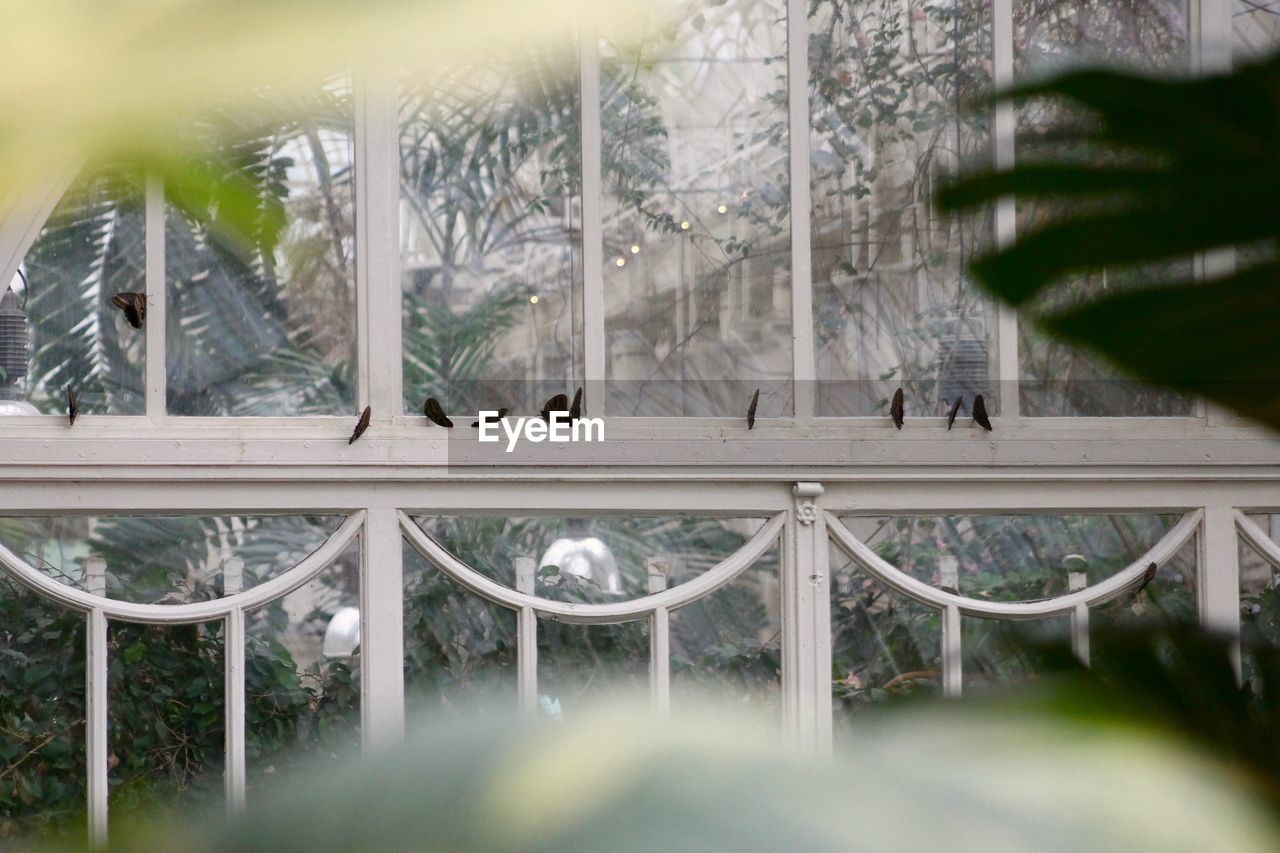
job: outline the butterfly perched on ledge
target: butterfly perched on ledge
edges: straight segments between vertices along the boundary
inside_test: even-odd
[[[903,429],[905,412],[904,401],[904,391],[900,386],[895,392],[892,399],[890,410],[891,418],[893,423],[898,430]]]
[[[145,322],[147,306],[147,301],[145,293],[139,292],[119,292],[112,296],[112,304],[123,312],[128,323],[135,329],[141,329]]]
[[[352,444],[362,436],[369,426],[371,418],[371,406],[366,406],[362,413],[354,430],[349,440],[348,445]]]
[[[508,407],[500,407],[497,412],[496,416],[490,416],[485,419],[485,423],[496,423],[505,418],[508,412]],[[478,428],[481,422],[477,420],[470,425],[474,428]]]
[[[434,423],[442,427],[448,428],[452,428],[454,425],[451,419],[446,415],[440,402],[435,397],[428,397],[424,403],[423,411],[425,416]]]
[[[543,420],[550,424],[552,413],[564,412],[568,412],[570,407],[567,395],[563,394],[556,394],[546,402],[540,413]]]
[[[578,387],[569,408],[569,417],[571,423],[575,422],[580,419],[582,410],[583,387]]]
[[[760,393],[760,389],[756,389],[749,404],[747,415],[748,430],[753,429],[755,424],[757,407]]]
[[[67,409],[69,421],[69,426],[74,426],[79,414],[78,401],[71,385],[66,385],[67,401]]]

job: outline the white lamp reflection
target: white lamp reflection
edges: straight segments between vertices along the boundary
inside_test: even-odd
[[[611,549],[599,538],[587,535],[585,522],[579,519],[570,519],[567,524],[567,535],[554,541],[543,555],[538,566],[556,565],[562,574],[574,575],[593,584],[606,594],[615,595],[623,594],[621,574]]]
[[[355,607],[343,607],[336,612],[331,619],[325,633],[322,644],[322,654],[327,658],[350,658],[358,647],[360,639],[360,610]]]

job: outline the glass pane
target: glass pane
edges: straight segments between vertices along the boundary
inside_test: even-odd
[[[1133,591],[1111,602],[1092,608],[1090,615],[1090,634],[1126,629],[1144,625],[1195,625],[1199,620],[1196,589],[1197,567],[1198,562],[1197,537],[1192,537],[1169,561],[1159,566],[1156,574],[1144,588]]]
[[[423,81],[408,80],[400,101],[401,257],[403,298],[404,411],[420,415],[426,396],[438,397],[447,411],[471,420],[481,408],[510,407],[514,415],[538,412],[547,398],[580,384],[583,374],[581,332],[580,132],[576,48],[570,47],[495,58],[494,62],[454,69],[433,68]]]
[[[1261,695],[1263,685],[1253,652],[1280,648],[1280,594],[1278,584],[1280,573],[1260,554],[1242,539],[1239,544],[1240,578],[1242,679],[1251,689],[1254,695]],[[1252,519],[1275,540],[1280,536],[1280,515],[1250,515]]]
[[[324,543],[344,520],[337,516],[236,516],[214,517],[166,516],[129,517],[125,516],[83,517],[0,517],[0,541],[30,563],[61,583],[92,591],[105,590],[106,597],[135,603],[180,604],[213,598],[255,586],[292,568]],[[237,573],[227,562],[232,556],[243,562],[243,571]]]
[[[774,716],[781,715],[781,602],[778,568],[778,549],[776,543],[743,574],[704,598],[669,613],[671,690],[673,708],[707,699],[745,707]]]
[[[516,588],[515,563],[522,556],[537,560],[533,590],[536,595],[556,601],[613,601],[640,597],[682,583],[700,575],[737,551],[765,523],[761,518],[629,517],[521,518],[497,517],[417,517],[416,524],[439,544],[476,571],[511,588]]]
[[[108,773],[110,815],[113,827],[147,821],[160,806],[180,806],[186,814],[190,810],[213,811],[224,807],[225,675],[222,623],[164,627],[111,622],[108,626]]]
[[[995,601],[1027,601],[1063,595],[1070,591],[1073,573],[1084,573],[1084,586],[1094,585],[1136,561],[1181,519],[1179,515],[1008,515],[876,518],[868,517],[842,517],[846,527],[884,559],[916,580],[970,597]]]
[[[1082,63],[1172,70],[1187,67],[1189,50],[1186,0],[1142,0],[1132,3],[1115,3],[1108,0],[1016,0],[1014,7],[1014,50],[1015,78],[1024,82]],[[1195,411],[1189,399],[1124,378],[1117,370],[1083,351],[1044,338],[1028,323],[1021,324],[1019,346],[1021,405],[1024,416],[1189,416]],[[1160,268],[1107,270],[1062,284],[1031,306],[1031,312],[1044,312],[1111,290],[1191,277],[1189,260]],[[1048,132],[1052,123],[1067,119],[1077,123],[1086,119],[1059,104],[1037,101],[1017,107],[1017,159],[1024,163],[1050,153],[1097,161],[1098,153],[1086,150],[1065,151]],[[1020,233],[1064,210],[1046,205],[1019,204],[1017,228]]]
[[[411,721],[443,712],[455,714],[478,705],[508,711],[516,709],[517,631],[515,611],[490,603],[460,587],[428,562],[409,544],[404,542],[404,621],[406,705]]]
[[[990,164],[990,110],[973,108],[974,100],[992,88],[990,5],[909,1],[891,16],[882,5],[830,0],[809,3],[812,258],[819,415],[885,415],[895,388],[904,386],[907,414],[943,415],[956,398],[985,394],[989,411],[997,411],[993,314],[986,300],[963,280],[964,267],[992,240],[992,212],[962,217],[939,215],[930,200],[939,182],[971,168]]]
[[[246,772],[249,792],[270,790],[275,775],[299,766],[315,769],[317,758],[345,763],[360,727],[359,624],[359,544],[357,540],[311,582],[262,608],[246,613]]]
[[[35,834],[64,842],[68,849],[79,849],[87,843],[85,743],[85,615],[64,611],[5,578],[0,576],[0,769],[0,848],[20,849],[14,839]]]
[[[538,702],[540,714],[558,720],[566,713],[571,715],[595,701],[611,699],[620,695],[638,698],[644,695],[649,683],[650,640],[647,622],[640,621],[611,625],[578,625],[540,619],[537,626],[538,648]]]
[[[761,389],[757,416],[774,417],[791,413],[790,226],[785,58],[785,3],[780,0],[750,0],[727,4],[714,0],[695,0],[682,6],[679,21],[651,21],[633,45],[601,44],[601,99],[605,196],[603,205],[604,279],[609,414],[645,416],[743,416],[755,388]]]
[[[918,694],[941,693],[941,612],[890,590],[860,571],[855,563],[833,544],[830,548],[831,583],[832,701],[837,736],[848,732],[859,711],[885,701]]]
[[[1070,640],[1070,622],[1068,617],[1057,617],[1032,621],[1004,621],[967,617],[961,617],[962,691],[969,693],[1027,682],[1048,669],[1042,646],[1066,647]]]
[[[1232,0],[1232,20],[1234,40],[1234,53],[1237,63],[1263,57],[1273,52],[1280,43],[1280,6],[1271,0]]]
[[[174,415],[284,416],[350,414],[355,406],[354,196],[351,95],[345,80],[294,104],[281,116],[279,100],[258,92],[256,99],[213,111],[192,132],[204,149],[215,145],[217,156],[208,163],[217,178],[213,200],[200,213],[214,225],[194,220],[175,204],[169,204],[166,218],[167,344],[167,407]],[[230,238],[217,226],[219,191],[247,181],[262,212],[263,227],[257,233]],[[267,225],[278,216],[285,223],[277,235]]]
[[[10,358],[10,341],[27,337],[29,361],[21,358],[0,364],[0,414],[66,414],[68,385],[73,387],[81,413],[135,415],[145,412],[145,331],[132,328],[111,300],[116,293],[145,292],[145,248],[142,180],[136,175],[107,167],[83,171],[60,201],[23,260],[26,287],[18,275],[11,284],[20,304],[0,306],[0,349]]]

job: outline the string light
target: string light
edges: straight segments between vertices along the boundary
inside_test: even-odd
[[[535,305],[539,303],[539,297],[535,294],[536,295],[531,295],[529,300],[531,304],[535,304]]]
[[[630,252],[634,255],[639,253],[641,249],[638,244],[633,244],[630,248]]]
[[[728,209],[727,205],[722,204],[717,207],[717,213],[723,214],[727,213]]]
[[[680,223],[680,229],[687,231],[690,227],[690,223],[686,220],[685,220]]]
[[[616,266],[620,268],[625,266],[626,262],[625,258],[621,257],[618,257],[615,262]]]

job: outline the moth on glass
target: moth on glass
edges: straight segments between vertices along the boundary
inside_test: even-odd
[[[961,407],[963,402],[963,395],[960,395],[952,405],[947,416],[947,429],[950,431]]]
[[[485,423],[496,423],[505,418],[508,412],[508,407],[500,407],[496,416],[491,416],[485,419]],[[478,428],[481,422],[477,420],[470,425],[474,428]]]
[[[541,411],[541,418],[549,424],[551,420],[551,414],[555,412],[566,412],[569,408],[569,401],[567,395],[563,394],[557,394],[547,401]]]
[[[1150,583],[1154,578],[1158,569],[1158,564],[1155,562],[1151,562],[1144,573],[1141,583],[1135,592],[1142,592]]]
[[[67,400],[67,409],[69,421],[69,426],[74,426],[79,414],[78,403],[77,398],[70,384],[66,386]]]
[[[348,445],[352,444],[362,436],[369,426],[371,418],[371,406],[366,406],[362,413],[354,430],[349,440]]]
[[[581,416],[582,409],[583,387],[578,387],[569,408],[569,416],[571,422],[576,422]]]
[[[904,422],[904,391],[900,386],[895,392],[892,399],[890,410],[891,417],[894,424],[898,431],[902,429]]]
[[[141,329],[145,322],[147,306],[146,294],[141,292],[119,292],[112,296],[112,305],[123,312],[128,323],[135,329]]]
[[[757,408],[760,390],[756,389],[751,399],[747,413],[747,421],[749,430],[753,429],[755,424]]]
[[[986,410],[984,397],[981,393],[975,396],[973,403],[972,412],[973,420],[986,431],[992,431],[993,428]]]
[[[428,397],[425,402],[423,407],[424,415],[434,423],[445,428],[451,428],[455,425],[446,415],[439,401],[433,397]]]

